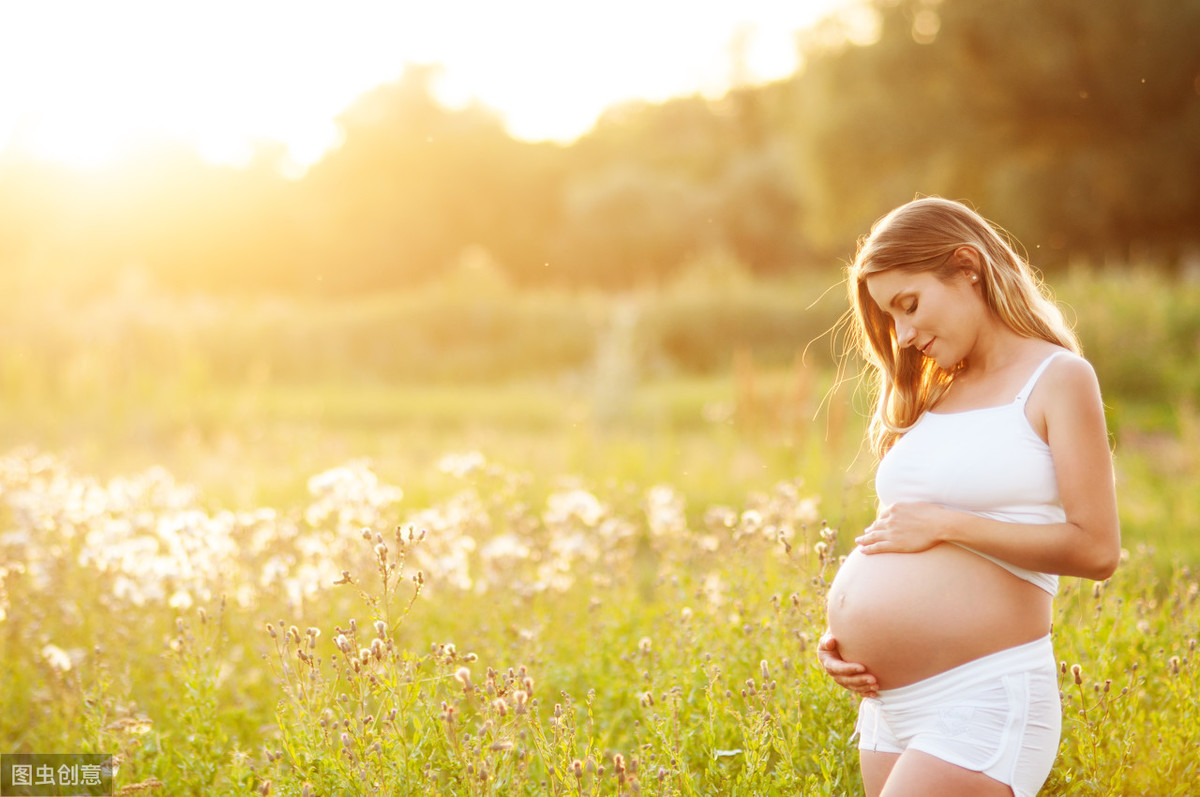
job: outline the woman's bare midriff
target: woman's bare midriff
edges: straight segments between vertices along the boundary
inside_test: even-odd
[[[828,597],[828,623],[844,660],[864,664],[883,690],[905,686],[980,657],[1044,637],[1050,630],[1052,597],[1043,590],[1019,578],[989,560],[953,544],[941,544],[920,553],[863,554],[857,548],[845,560],[832,583]]]

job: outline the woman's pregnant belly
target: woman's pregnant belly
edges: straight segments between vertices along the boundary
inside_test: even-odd
[[[920,553],[866,555],[855,549],[840,567],[828,593],[828,623],[844,660],[864,664],[884,690],[906,685],[991,653],[1035,640],[1049,633],[1052,596],[991,562],[954,544],[941,544]]]

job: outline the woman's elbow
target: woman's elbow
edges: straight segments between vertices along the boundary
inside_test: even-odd
[[[1121,551],[1119,537],[1119,533],[1113,535],[1112,541],[1104,544],[1098,544],[1092,547],[1091,555],[1087,564],[1088,573],[1081,574],[1087,578],[1098,581],[1103,581],[1113,576],[1121,562]]]
[[[1117,556],[1107,557],[1094,563],[1090,572],[1084,575],[1087,578],[1097,581],[1103,581],[1108,579],[1113,576],[1117,569],[1120,561],[1119,551]]]
[[[1062,574],[1098,581],[1103,581],[1111,577],[1117,569],[1121,560],[1121,552],[1119,526],[1115,525],[1100,532],[1093,527],[1077,524],[1075,528],[1078,533],[1068,551],[1063,551],[1070,562],[1070,571]]]

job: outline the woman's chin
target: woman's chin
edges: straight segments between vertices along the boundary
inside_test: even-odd
[[[931,357],[938,366],[945,371],[951,372],[956,370],[963,359],[938,353]]]

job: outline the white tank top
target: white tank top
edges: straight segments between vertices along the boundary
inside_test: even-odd
[[[1050,449],[1032,428],[1024,411],[1027,400],[1038,379],[1054,357],[1070,352],[1058,350],[1040,364],[1011,404],[952,413],[925,412],[909,430],[900,437],[880,462],[876,475],[876,493],[882,505],[904,502],[929,502],[1001,521],[1028,524],[1048,524],[1066,521]],[[1057,592],[1058,576],[1025,569],[963,546],[1053,595]]]

